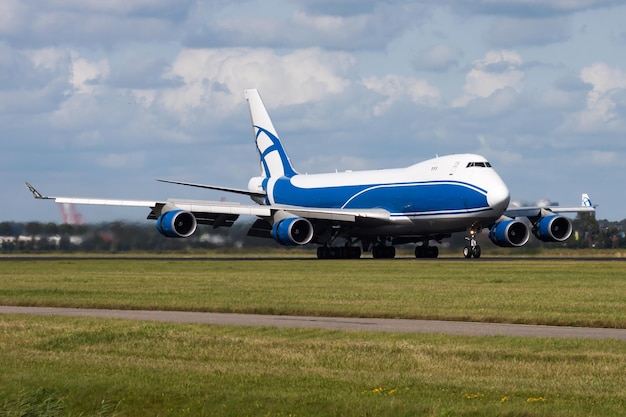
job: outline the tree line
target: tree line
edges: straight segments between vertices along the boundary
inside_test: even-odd
[[[235,247],[275,247],[280,246],[271,239],[262,239],[245,236],[250,224],[244,221],[237,223],[230,228],[221,228],[215,229],[205,226],[199,226],[197,231],[192,237],[185,239],[174,239],[162,237],[156,229],[154,223],[130,223],[119,221],[95,224],[78,225],[34,222],[20,222],[2,221],[0,225],[0,240],[2,244],[0,250],[5,253],[43,251],[123,252],[128,251],[180,251],[198,248]],[[603,220],[598,221],[592,214],[580,213],[573,221],[573,232],[571,237],[561,245],[570,248],[626,248],[626,219],[618,222]],[[462,248],[465,244],[464,233],[458,233],[448,240],[450,246]],[[558,244],[551,243],[546,244],[532,238],[527,247],[550,247]],[[481,239],[488,240],[482,234]]]

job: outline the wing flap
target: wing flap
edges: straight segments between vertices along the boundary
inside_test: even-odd
[[[379,209],[336,209],[314,208],[287,206],[271,206],[274,211],[285,211],[294,215],[310,219],[344,222],[354,223],[358,221],[368,221],[389,222],[391,216],[387,210]]]
[[[106,206],[117,206],[140,207],[153,207],[157,205],[158,201],[138,200],[105,199],[85,198],[57,197],[46,197],[46,199],[54,199],[55,203],[64,204],[101,205]]]

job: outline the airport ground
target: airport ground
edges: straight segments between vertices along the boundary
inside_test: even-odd
[[[336,330],[169,323],[135,320],[7,314],[0,316],[1,336],[0,410],[16,410],[19,404],[58,404],[60,415],[362,415],[621,415],[626,407],[626,348],[622,340],[544,337],[466,336],[442,334]],[[621,258],[579,260],[483,258],[477,262],[447,259],[424,261],[407,258],[392,260],[321,261],[290,257],[235,260],[172,256],[165,259],[29,259],[0,261],[0,304],[134,310],[210,311],[318,317],[433,319],[448,321],[517,323],[583,327],[626,328],[624,263]]]

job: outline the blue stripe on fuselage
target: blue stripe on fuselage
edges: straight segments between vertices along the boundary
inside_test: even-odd
[[[381,208],[393,214],[405,214],[411,216],[417,216],[427,214],[442,214],[463,213],[481,211],[490,209],[487,199],[487,192],[483,189],[464,182],[454,181],[430,181],[395,184],[380,184],[358,185],[311,188],[301,188],[293,185],[290,178],[283,177],[277,180],[273,188],[273,198],[275,203],[280,204],[321,208],[337,208],[358,209]]]

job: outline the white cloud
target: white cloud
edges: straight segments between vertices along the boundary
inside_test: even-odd
[[[617,112],[615,96],[620,93],[624,93],[626,89],[626,72],[618,68],[614,68],[600,61],[582,69],[579,77],[593,88],[587,93],[586,108],[581,111],[567,117],[562,129],[566,131],[590,132],[611,131],[622,131],[626,130],[626,125]]]
[[[483,59],[474,61],[472,68],[465,77],[465,83],[463,89],[465,95],[453,101],[453,106],[466,106],[472,99],[479,98],[484,98],[488,97],[496,91],[505,87],[509,87],[518,92],[522,90],[522,82],[524,77],[524,73],[520,68],[523,62],[521,57],[517,52],[506,50],[489,51]]]
[[[435,106],[441,102],[441,95],[439,89],[429,84],[426,80],[389,74],[381,78],[377,77],[367,77],[362,79],[363,85],[367,88],[378,93],[384,97],[383,101],[376,104],[373,110],[373,114],[377,116],[381,115],[391,108],[397,101],[407,98],[416,105]]]
[[[438,44],[421,51],[412,63],[413,68],[417,70],[432,71],[445,71],[459,65],[459,61],[463,54],[463,51],[459,48],[455,46],[447,44]]]
[[[107,60],[91,61],[82,57],[77,52],[72,52],[72,61],[71,82],[74,88],[74,91],[79,94],[93,94],[98,86],[98,84],[102,83],[109,73],[109,65]]]
[[[163,106],[183,120],[188,120],[189,112],[195,110],[221,114],[230,113],[235,106],[242,105],[243,90],[249,88],[258,88],[263,96],[271,97],[268,107],[289,105],[321,100],[328,95],[342,93],[351,83],[344,75],[354,64],[354,60],[350,55],[339,52],[326,52],[318,48],[303,49],[280,55],[269,49],[223,48],[225,49],[185,49],[177,56],[166,76],[182,80],[183,86],[164,90],[157,99]]]

